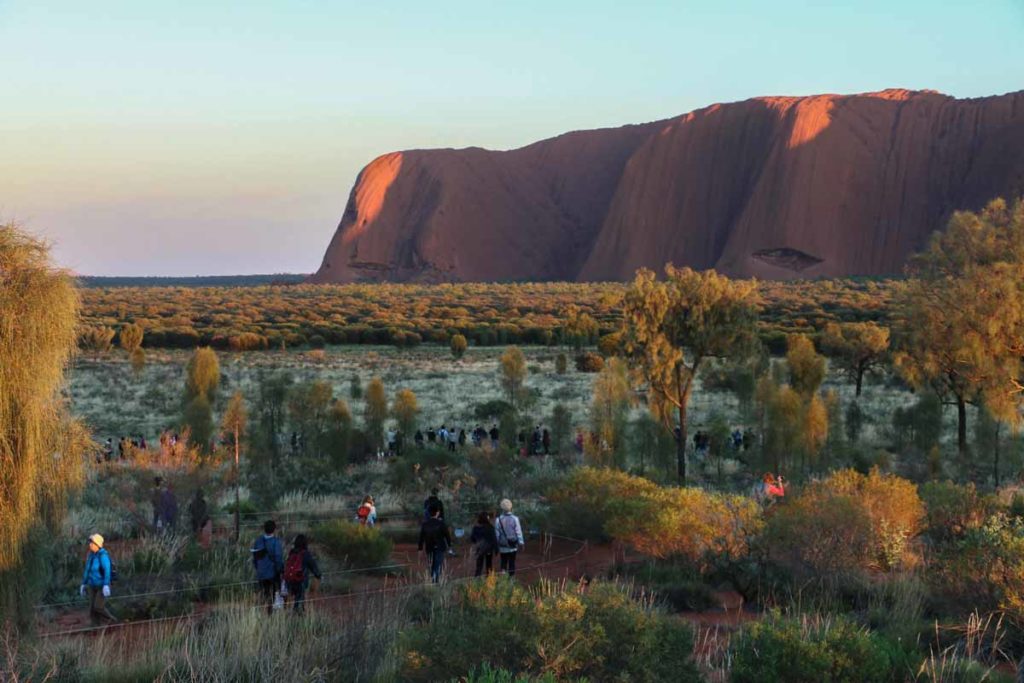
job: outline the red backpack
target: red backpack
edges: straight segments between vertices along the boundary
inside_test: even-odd
[[[357,513],[357,518],[360,524],[365,525],[367,524],[371,509],[369,505],[363,504],[358,508]]]
[[[284,570],[284,580],[289,583],[300,583],[305,580],[304,567],[304,552],[297,552],[292,550],[287,559]]]

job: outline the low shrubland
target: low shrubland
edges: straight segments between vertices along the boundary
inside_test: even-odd
[[[374,568],[386,564],[393,548],[393,541],[377,528],[346,520],[338,520],[321,524],[314,527],[313,540],[326,553],[346,568]]]
[[[685,623],[662,615],[648,602],[637,602],[626,588],[612,583],[592,583],[586,590],[546,583],[530,589],[496,577],[457,587],[435,604],[428,623],[405,631],[399,641],[403,653],[401,679],[431,681],[468,675],[483,663],[530,676],[550,675],[556,680],[570,680],[699,681],[701,677],[692,659],[693,633]]]

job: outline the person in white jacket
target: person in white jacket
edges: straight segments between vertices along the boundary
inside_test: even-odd
[[[525,540],[519,518],[512,513],[512,502],[508,499],[503,499],[500,503],[501,513],[495,521],[495,527],[500,557],[500,569],[510,576],[514,576],[516,572],[516,557],[518,552],[524,545]]]

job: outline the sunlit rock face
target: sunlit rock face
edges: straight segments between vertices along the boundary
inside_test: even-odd
[[[873,94],[762,98],[712,106],[673,119],[613,129],[573,132],[511,151],[490,151],[477,148],[404,151],[381,156],[362,170],[314,282],[401,281],[626,280],[641,266],[659,269],[667,262],[717,270],[733,275],[775,278],[894,274],[955,209],[977,209],[992,197],[1024,194],[1024,92],[963,101],[931,91],[889,90]]]

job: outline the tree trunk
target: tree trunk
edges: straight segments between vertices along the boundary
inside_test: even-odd
[[[687,434],[686,419],[687,407],[685,401],[681,401],[678,410],[680,426],[679,427],[679,438],[677,442],[677,469],[680,482],[685,485],[686,481],[686,456],[685,452],[687,439]]]
[[[864,368],[858,368],[856,376],[856,383],[855,396],[859,398],[861,395],[864,372]]]
[[[998,489],[1000,485],[999,460],[1000,454],[1000,430],[1001,424],[997,422],[995,426],[994,460],[994,483],[996,488]]]
[[[236,425],[234,432],[235,460],[235,512],[234,516],[235,528],[235,537],[236,543],[240,538],[240,503],[239,482],[240,476],[239,463],[240,459],[239,446],[239,430]]]
[[[966,464],[967,460],[967,427],[966,404],[963,397],[957,396],[957,403],[958,425],[958,455],[962,463]]]

